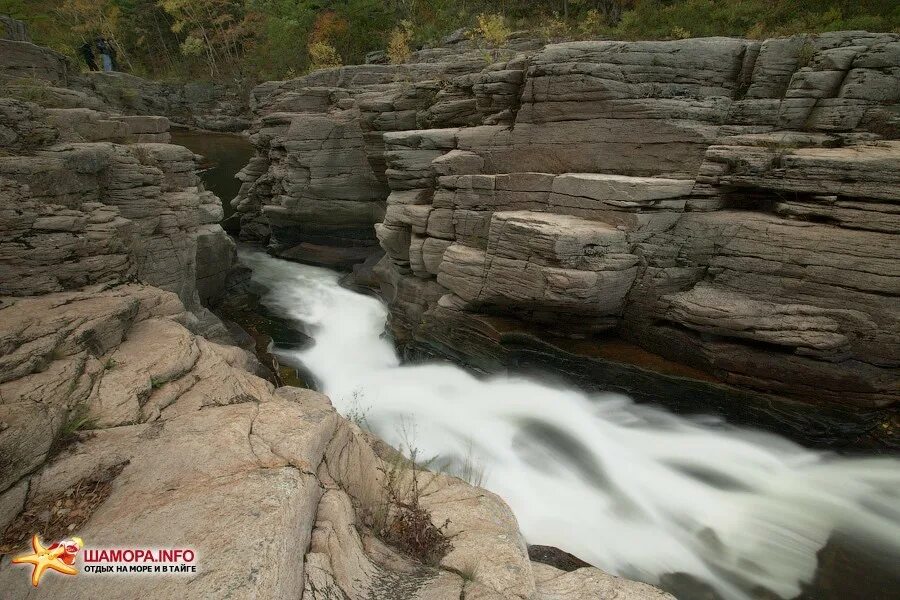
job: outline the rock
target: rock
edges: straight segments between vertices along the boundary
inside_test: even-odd
[[[568,598],[588,599],[593,598],[627,598],[637,600],[662,600],[674,597],[652,586],[615,577],[593,568],[583,568],[567,573],[546,565],[539,565],[536,569],[537,590],[540,597],[549,600]]]
[[[64,87],[69,83],[69,71],[67,59],[63,55],[49,49],[37,46],[28,41],[17,40],[4,37],[0,41],[0,81],[5,85],[13,84],[26,85],[39,93],[43,82]],[[4,31],[9,31],[5,25]]]
[[[57,291],[98,283],[123,281],[135,272],[133,255],[136,231],[134,223],[122,217],[117,208],[95,202],[88,202],[75,209],[28,199],[29,190],[7,179],[0,179],[0,195],[3,207],[0,211],[0,282],[0,293],[7,295],[27,295]]]
[[[196,252],[196,284],[201,304],[208,306],[214,306],[223,298],[227,279],[233,267],[237,262],[237,250],[234,242],[224,231],[220,225],[214,224],[205,224],[198,228],[196,240],[197,245]]]
[[[176,111],[171,88],[121,74],[91,75],[93,94],[52,92],[62,106],[42,108],[19,100],[0,100],[0,407],[0,530],[5,531],[4,549],[24,550],[35,517],[51,505],[55,517],[42,536],[79,535],[92,547],[187,547],[197,552],[198,570],[179,577],[95,577],[86,571],[71,580],[47,576],[41,587],[77,598],[169,598],[190,586],[193,594],[242,598],[384,598],[405,597],[456,600],[464,593],[487,598],[533,598],[540,592],[515,516],[499,497],[449,476],[422,471],[337,414],[326,397],[312,391],[274,385],[252,373],[263,371],[255,357],[234,344],[228,328],[203,305],[222,301],[226,288],[248,297],[246,270],[234,269],[235,247],[218,223],[223,214],[219,199],[204,189],[196,173],[199,158],[186,148],[167,144],[168,118],[118,115],[110,106],[128,105],[137,113]],[[274,152],[243,170],[244,192],[237,202],[242,225],[257,225],[283,255],[347,267],[368,256],[357,277],[374,287],[374,262],[380,254],[371,225],[382,220],[416,230],[396,246],[417,247],[415,268],[423,278],[419,302],[424,307],[441,287],[433,280],[454,242],[425,235],[430,226],[446,232],[450,211],[432,223],[432,193],[422,187],[396,193],[386,219],[386,176],[371,165],[392,162],[401,181],[435,182],[430,161],[456,144],[452,131],[403,139],[408,150],[371,149],[354,99],[335,90],[328,93],[340,112],[308,117],[273,114],[256,136]],[[616,229],[579,222],[579,218],[497,211],[498,227],[542,232],[530,247],[540,267],[581,265],[571,254],[594,238],[623,237]],[[407,127],[415,107],[427,103],[429,86],[410,91],[393,84],[394,67],[310,76],[392,84],[393,115],[372,119],[385,129]],[[428,526],[444,543],[416,554],[388,526],[375,526],[374,514],[392,518],[412,503],[421,506]],[[18,598],[33,589],[21,567],[0,561],[0,589]],[[218,105],[221,88],[201,85],[182,88],[191,106]],[[515,251],[516,240],[499,231],[488,244],[500,259]],[[223,110],[210,115],[190,114],[224,123],[237,113]],[[395,469],[402,488],[389,490],[388,470]],[[421,69],[432,74],[454,69],[450,63]],[[506,84],[516,77],[501,72],[488,80]],[[80,96],[106,99],[103,104],[80,104]],[[601,572],[591,569],[585,580],[605,580]],[[59,499],[74,506],[56,510]]]
[[[20,153],[29,152],[53,143],[59,137],[59,132],[43,119],[45,113],[35,104],[3,97],[0,101],[0,146],[10,152]]]
[[[10,335],[47,335],[63,349],[41,374],[43,394],[27,400],[64,413],[77,399],[48,395],[46,390],[68,388],[89,403],[93,429],[50,460],[40,447],[28,471],[4,479],[0,500],[4,527],[22,505],[34,506],[105,472],[114,478],[107,497],[91,509],[84,526],[76,532],[94,547],[190,547],[198,554],[198,574],[130,579],[126,587],[117,576],[93,577],[86,573],[73,580],[51,577],[40,583],[52,591],[64,588],[76,598],[105,597],[168,597],[187,582],[202,595],[226,593],[238,598],[252,596],[331,598],[338,588],[348,598],[390,598],[403,589],[405,596],[454,600],[469,586],[485,597],[529,599],[544,590],[566,599],[574,592],[550,577],[537,576],[512,513],[498,497],[449,476],[401,467],[396,477],[420,479],[421,502],[435,524],[444,523],[453,548],[434,566],[423,565],[377,538],[367,522],[385,501],[390,449],[336,414],[326,397],[312,391],[285,387],[276,389],[246,370],[254,363],[242,349],[217,345],[191,333],[177,322],[185,315],[174,294],[143,286],[123,286],[104,292],[69,292],[16,301],[9,309],[28,316],[30,324],[5,313],[0,323],[23,324],[0,337],[8,344]],[[595,569],[580,569],[580,585],[635,593],[651,588],[612,578]],[[0,586],[18,596],[31,588],[19,567],[0,563]],[[53,430],[29,432],[14,422],[17,440],[0,439],[4,452],[22,439],[53,440]],[[80,374],[66,370],[71,357],[99,365]],[[127,319],[100,316],[118,302],[131,310]],[[86,313],[94,319],[95,336],[73,328]],[[12,379],[18,390],[34,375]],[[68,385],[73,377],[89,378],[87,384]],[[37,425],[50,426],[46,419],[30,419]],[[105,340],[102,346],[85,342],[92,339]],[[0,407],[21,405],[25,397]],[[8,382],[0,390],[8,398]]]
[[[0,31],[0,35],[2,35],[2,39],[25,42],[30,42],[31,40],[24,22],[12,18],[6,15],[0,15],[0,23],[3,27]]]
[[[217,83],[196,81],[183,84],[150,81],[125,73],[90,72],[85,74],[77,83],[78,90],[100,98],[107,107],[134,115],[154,118],[158,115],[163,115],[172,121],[183,125],[216,131],[235,132],[245,130],[249,124],[247,117],[247,98],[238,85],[232,86]],[[145,135],[164,132],[143,131]],[[151,141],[146,138],[139,141]]]
[[[390,262],[382,265],[399,340],[464,356],[466,343],[431,320],[450,311],[508,319],[522,327],[553,324],[553,334],[581,339],[609,330],[648,351],[684,362],[721,382],[815,402],[823,399],[859,407],[883,407],[895,403],[898,391],[886,379],[898,362],[893,313],[884,304],[897,293],[888,250],[897,231],[895,109],[898,35],[832,31],[814,38],[796,37],[758,41],[718,38],[647,42],[586,41],[544,45],[514,35],[487,65],[469,40],[416,52],[405,65],[369,64],[322,70],[291,81],[265,83],[253,90],[251,138],[259,153],[241,173],[242,189],[234,202],[241,239],[265,243],[278,256],[347,270],[384,250]],[[55,134],[67,142],[165,136],[165,122],[143,117],[120,118],[101,107],[52,107],[46,118],[28,104],[9,105],[4,134],[17,149],[38,152],[27,160],[0,161],[0,174],[27,186],[40,201],[62,207],[35,217],[29,235],[46,248],[60,240],[48,257],[66,257],[65,268],[41,264],[11,267],[7,292],[22,294],[24,285],[59,291],[74,282],[108,282],[132,272],[144,281],[175,291],[189,307],[218,300],[229,269],[230,245],[215,226],[219,206],[197,187],[191,155],[143,143],[129,151],[136,164],[114,146],[47,148]],[[96,74],[77,92],[138,113],[158,112],[193,120],[240,118],[232,95],[216,85],[163,86],[121,74]],[[97,178],[113,177],[109,205],[134,226],[100,236],[116,246],[88,265],[76,257],[98,226],[90,220],[98,194]],[[16,130],[19,114],[53,124],[33,131]],[[64,102],[55,85],[41,87],[39,96]],[[426,331],[459,347],[419,337]],[[730,312],[716,315],[718,302]]]
[[[627,252],[626,237],[623,232],[602,223],[587,221],[573,217],[527,212],[494,212],[489,229],[486,253],[452,244],[444,253],[437,277],[439,283],[474,307],[483,305],[505,307],[513,311],[524,308],[570,314],[581,314],[612,318],[621,312],[625,296],[636,274],[637,257]]]
[[[534,563],[538,563],[550,566],[565,572],[574,571],[581,568],[590,566],[590,564],[580,559],[573,555],[553,546],[535,545],[528,545],[528,551],[530,560]]]
[[[559,336],[603,342],[596,332],[609,330],[644,349],[706,372],[720,382],[816,403],[839,403],[861,408],[893,406],[900,394],[888,373],[900,364],[900,349],[891,333],[897,313],[884,305],[899,294],[890,251],[897,228],[895,164],[900,156],[892,126],[897,99],[888,81],[897,67],[897,35],[838,31],[809,39],[798,37],[762,41],[716,38],[661,42],[575,42],[555,44],[452,79],[438,89],[429,106],[416,105],[416,128],[402,131],[398,122],[379,138],[363,137],[370,147],[383,143],[384,176],[390,188],[384,220],[374,228],[388,259],[378,271],[392,311],[391,328],[408,352],[448,356],[487,371],[507,367],[496,361],[506,350],[484,351],[482,343],[500,343],[501,334],[484,323],[507,319],[499,330],[524,333],[536,324]],[[373,102],[368,96],[366,110],[383,114],[397,109],[395,96]],[[482,106],[509,112],[498,120]]]

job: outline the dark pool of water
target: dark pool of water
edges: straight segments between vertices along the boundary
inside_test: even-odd
[[[254,154],[254,148],[246,137],[238,134],[211,133],[181,129],[173,129],[171,133],[172,143],[184,146],[205,158],[201,175],[206,187],[222,200],[226,218],[234,213],[229,203],[238,193],[241,183],[234,177],[250,160]]]

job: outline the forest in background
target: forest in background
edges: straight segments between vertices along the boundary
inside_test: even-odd
[[[78,61],[77,47],[101,35],[116,44],[120,68],[138,75],[160,79],[238,79],[256,81],[294,77],[316,68],[363,62],[368,52],[383,50],[390,61],[402,62],[412,50],[431,44],[461,27],[474,31],[491,43],[499,44],[514,30],[530,29],[549,41],[561,39],[668,39],[720,35],[756,38],[803,33],[858,29],[900,32],[900,2],[893,0],[137,0],[0,0],[0,11],[26,22],[36,43],[56,49]]]

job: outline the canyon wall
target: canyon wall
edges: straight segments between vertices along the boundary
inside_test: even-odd
[[[0,81],[5,96],[35,103],[46,108],[63,109],[84,108],[150,116],[165,116],[178,125],[224,132],[241,132],[249,126],[247,92],[239,82],[213,82],[193,81],[184,83],[152,81],[123,72],[82,72],[79,65],[72,64],[69,58],[59,53],[32,43],[23,24],[19,21],[7,18],[1,22],[0,51]]]
[[[488,372],[511,366],[513,349],[523,346],[568,359],[593,355],[748,391],[865,411],[893,406],[900,395],[896,374],[900,359],[900,284],[897,203],[900,198],[900,35],[838,32],[762,41],[722,38],[651,42],[592,41],[542,45],[523,37],[498,50],[479,49],[476,39],[415,53],[409,64],[349,66],[257,87],[252,98],[257,156],[240,175],[245,184],[233,205],[241,214],[243,238],[266,241],[280,256],[342,268],[370,256],[377,240],[386,255],[375,270],[391,309],[391,331],[410,355],[451,356]],[[608,387],[632,392],[627,382],[607,381]]]
[[[192,548],[197,554],[197,572],[166,576],[96,575],[81,569],[77,577],[48,576],[40,581],[42,593],[77,598],[246,598],[367,599],[410,598],[453,600],[468,596],[494,600],[554,598],[568,600],[610,597],[638,600],[673,598],[648,585],[617,578],[589,566],[565,571],[531,560],[514,516],[499,497],[451,476],[424,471],[336,413],[327,397],[309,390],[275,386],[256,375],[257,358],[235,345],[222,323],[204,307],[222,296],[235,258],[234,244],[218,224],[224,214],[219,199],[204,189],[196,171],[199,157],[183,147],[167,144],[169,121],[161,116],[131,116],[100,110],[98,105],[47,108],[15,98],[0,97],[0,585],[5,599],[33,597],[28,568],[10,563],[37,533],[46,545],[77,534],[90,548]],[[425,558],[384,541],[403,506],[414,506],[420,525],[447,542],[439,554]],[[52,92],[76,102],[81,92],[55,86]],[[56,55],[45,50],[33,69],[55,64]]]

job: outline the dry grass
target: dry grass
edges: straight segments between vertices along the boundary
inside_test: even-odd
[[[38,534],[41,539],[55,541],[71,535],[82,527],[96,510],[110,495],[113,481],[122,471],[127,463],[123,463],[108,469],[94,477],[82,479],[71,487],[55,495],[32,500],[20,514],[9,524],[0,540],[0,554],[6,554],[23,549],[34,534]]]
[[[453,548],[446,536],[445,531],[450,523],[448,519],[440,526],[436,526],[433,522],[431,514],[421,503],[421,491],[419,483],[419,471],[412,460],[412,470],[389,467],[383,467],[385,503],[383,521],[377,529],[379,537],[396,548],[402,553],[428,565],[436,565]]]

